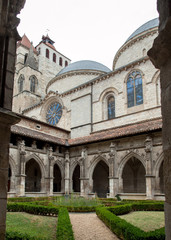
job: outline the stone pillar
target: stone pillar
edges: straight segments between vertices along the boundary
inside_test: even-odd
[[[145,141],[145,145],[146,159],[146,199],[153,199],[154,193],[154,176],[152,174],[152,166],[153,168],[152,163],[153,165],[152,160],[152,140],[148,135]]]
[[[171,5],[170,0],[157,0],[157,6],[159,14],[159,35],[154,41],[152,49],[149,50],[148,54],[151,60],[155,67],[160,69],[161,94],[161,106],[163,123],[162,134],[163,145],[164,157],[164,173],[165,195],[165,224],[166,240],[171,240],[171,43],[170,45],[171,39]]]
[[[26,153],[25,148],[25,144],[24,140],[20,140],[18,143],[19,157],[18,175],[16,175],[17,181],[17,196],[25,196],[25,176],[26,178],[25,171],[25,157]]]
[[[53,162],[54,160],[53,151],[52,147],[49,147],[48,150],[48,165],[47,174],[45,179],[46,183],[46,191],[48,196],[53,196]]]
[[[12,105],[13,88],[15,64],[16,46],[16,41],[20,39],[16,28],[19,23],[19,20],[16,16],[24,6],[25,0],[0,0],[0,137],[1,135],[0,142],[0,202],[0,239],[3,240],[5,239],[5,225],[6,213],[7,191],[8,170],[9,164],[9,152],[10,130],[10,126],[18,122],[19,120],[15,115],[11,113]]]
[[[15,123],[19,120],[15,115],[10,112],[4,110],[0,108],[0,214],[0,239],[3,240],[5,239],[5,226],[6,214],[7,194],[8,173],[9,163],[9,144],[11,131],[10,130],[10,126]]]
[[[109,156],[110,156],[108,161],[109,163],[109,193],[108,197],[113,198],[115,197],[118,192],[118,177],[116,175],[116,170],[117,166],[116,159],[116,145],[115,143],[111,143],[110,147],[110,151]]]
[[[69,172],[70,168],[70,164],[69,153],[67,150],[65,153],[65,195],[69,195],[70,191],[69,193],[70,185],[70,176],[69,178],[70,174],[70,170]]]
[[[87,152],[87,149],[85,148],[83,148],[81,153],[80,164],[81,171],[80,172],[80,181],[81,187],[80,185],[81,190],[80,195],[84,197],[87,197],[90,191],[89,185],[88,170]]]

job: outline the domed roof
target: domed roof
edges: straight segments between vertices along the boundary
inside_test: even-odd
[[[111,72],[111,70],[109,68],[102,64],[94,61],[86,60],[80,60],[82,61],[78,61],[70,64],[66,67],[61,70],[57,75],[58,76],[65,73],[73,71],[86,70],[92,70],[104,72],[104,73]]]
[[[137,35],[141,33],[143,33],[143,32],[158,26],[159,24],[159,20],[160,19],[156,18],[154,19],[153,19],[147,22],[141,26],[129,36],[129,37],[126,41],[126,42],[128,41]]]

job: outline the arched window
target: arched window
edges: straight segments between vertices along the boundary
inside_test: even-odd
[[[112,119],[115,118],[115,101],[114,96],[110,96],[108,99],[107,103],[108,107],[107,105],[108,109],[108,119]]]
[[[65,63],[65,67],[68,66],[68,62],[66,60]]]
[[[24,79],[25,79],[23,74],[22,73],[19,77],[18,82],[18,91],[19,93],[23,91],[24,83]]]
[[[142,81],[142,77],[139,71],[134,71],[130,73],[127,80],[127,100],[128,108],[138,105],[143,104],[143,96]]]
[[[62,66],[63,64],[62,57],[60,57],[59,60],[59,65]]]
[[[27,52],[24,57],[24,64],[25,64],[28,56]]]
[[[36,77],[32,75],[29,79],[30,81],[30,90],[33,94],[34,93],[36,92],[37,78]]]
[[[57,54],[53,53],[53,62],[57,63],[56,62],[56,55]]]
[[[49,51],[50,50],[46,49],[46,58],[50,59],[49,58]]]

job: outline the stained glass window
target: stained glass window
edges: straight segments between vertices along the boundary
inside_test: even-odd
[[[108,119],[112,119],[115,118],[115,100],[113,96],[111,96],[110,98],[109,96],[108,103]]]
[[[127,96],[128,104],[128,108],[131,107],[138,105],[143,104],[143,96],[142,81],[142,77],[139,71],[133,71],[133,72],[129,74],[127,82]]]
[[[62,115],[62,107],[60,103],[56,102],[56,103],[51,104],[48,109],[47,111],[46,118],[47,123],[51,124],[52,125],[56,125],[59,121]]]
[[[22,92],[23,91],[24,83],[24,79],[25,79],[23,74],[21,74],[18,80],[18,88],[19,92]]]

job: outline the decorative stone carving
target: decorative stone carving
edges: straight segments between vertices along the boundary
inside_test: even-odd
[[[148,153],[146,152],[151,152],[152,150],[152,140],[150,136],[147,136],[147,137],[144,143],[145,143],[145,152]]]

